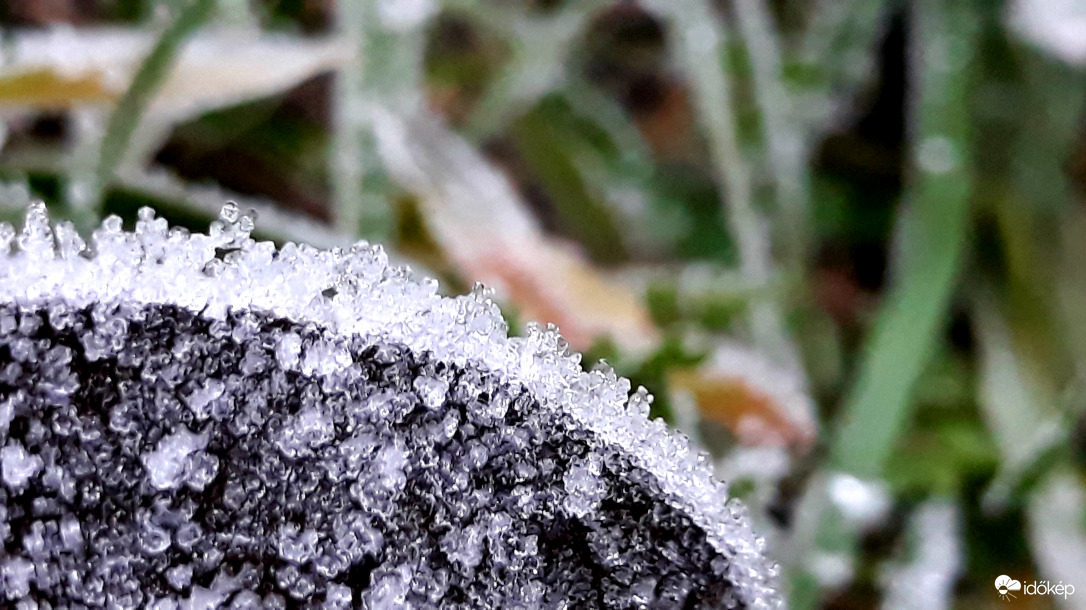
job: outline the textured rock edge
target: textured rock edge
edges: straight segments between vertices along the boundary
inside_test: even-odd
[[[764,541],[753,533],[745,507],[728,497],[725,485],[713,477],[709,458],[693,450],[685,437],[668,429],[662,420],[648,421],[646,395],[641,391],[630,397],[630,382],[606,370],[582,371],[579,354],[570,353],[556,328],[531,326],[527,337],[510,337],[498,309],[481,289],[461,297],[440,297],[433,279],[416,280],[408,269],[391,266],[382,248],[361,242],[348,249],[323,250],[289,243],[282,248],[249,238],[253,221],[228,208],[206,235],[168,227],[166,221],[144,208],[133,232],[124,232],[119,217],[109,217],[93,235],[89,247],[69,222],[51,226],[43,203],[30,207],[20,233],[7,224],[0,225],[0,300],[32,308],[59,299],[76,308],[98,303],[132,306],[171,304],[220,320],[231,310],[256,310],[302,323],[313,323],[331,335],[355,336],[396,343],[462,366],[470,363],[500,374],[510,383],[520,383],[546,408],[562,411],[606,443],[624,449],[634,463],[657,478],[664,493],[706,533],[709,544],[731,560],[729,575],[741,599],[750,607],[781,607],[776,565],[764,556]]]

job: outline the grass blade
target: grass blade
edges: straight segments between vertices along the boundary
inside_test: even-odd
[[[383,7],[381,0],[344,0],[337,3],[339,29],[355,53],[355,60],[338,72],[333,101],[334,123],[329,162],[333,194],[332,198],[336,229],[340,232],[392,245],[395,225],[394,211],[382,187],[387,188],[387,178],[377,148],[373,122],[378,109],[392,109],[407,116],[421,109],[424,94],[422,81],[423,77],[424,29],[429,14],[398,15],[393,2]]]
[[[968,3],[945,4],[938,0],[917,0],[913,5],[914,39],[918,45],[912,72],[918,95],[912,105],[914,178],[905,195],[906,206],[899,218],[899,253],[895,283],[886,296],[880,315],[869,337],[857,381],[848,396],[830,450],[829,471],[863,480],[877,480],[906,428],[914,403],[911,390],[933,352],[946,316],[967,242],[971,184],[969,160],[965,157],[969,142],[968,76],[976,48],[976,19]],[[816,478],[801,509],[792,545],[798,563],[791,596],[795,608],[812,608],[819,600],[819,591],[829,584],[812,570],[822,556],[851,560],[859,529],[844,516],[848,507],[827,500],[822,476]]]
[[[666,2],[657,0],[648,5],[669,20],[675,39],[677,57],[688,72],[695,105],[709,143],[709,152],[715,166],[729,230],[737,244],[740,270],[747,279],[758,284],[766,284],[773,270],[770,237],[753,201],[753,186],[748,162],[741,152],[736,129],[729,75],[724,63],[727,53],[727,32],[712,9],[712,3],[701,0]],[[783,364],[793,367],[797,362],[795,350],[785,332],[782,314],[777,304],[770,300],[757,300],[750,303],[749,322],[753,342],[762,351]]]
[[[1056,389],[1049,379],[1043,378],[1044,363],[1034,360],[1036,354],[1020,345],[1007,321],[990,295],[981,292],[975,299],[974,327],[980,350],[979,393],[981,410],[1003,459],[1000,472],[986,493],[985,503],[997,508],[1008,503],[1013,490],[1043,458],[1067,441],[1067,432],[1074,424],[1058,414]]]
[[[195,0],[182,9],[175,20],[161,35],[148,55],[141,64],[125,94],[121,97],[111,114],[102,140],[94,179],[86,201],[90,206],[80,214],[96,217],[104,190],[110,183],[142,116],[153,99],[157,91],[166,79],[183,44],[210,16],[216,4],[214,0]]]
[[[955,584],[962,572],[965,558],[962,527],[962,511],[953,498],[933,498],[922,503],[910,518],[907,531],[911,556],[891,564],[882,574],[885,583],[886,593],[881,607],[889,610],[921,609],[928,610],[942,610],[954,607],[953,602]]]
[[[513,120],[519,112],[530,107],[539,99],[562,84],[569,54],[574,50],[577,37],[583,32],[596,5],[593,1],[580,4],[575,4],[549,17],[510,17],[511,27],[505,27],[516,34],[509,39],[512,54],[469,117],[465,130],[471,141],[481,141]],[[494,12],[495,7],[488,6],[477,11]]]
[[[906,208],[900,219],[900,256],[896,283],[889,292],[868,343],[857,381],[847,401],[831,454],[832,466],[862,477],[879,475],[906,424],[910,412],[912,387],[932,353],[945,319],[966,245],[970,205],[970,166],[965,156],[969,146],[968,72],[975,49],[975,25],[966,4],[945,5],[934,0],[919,0],[913,13],[922,52],[914,66],[920,93],[913,109],[915,178],[906,195]]]
[[[776,200],[775,219],[782,229],[780,245],[787,258],[787,268],[793,273],[801,272],[806,261],[809,241],[807,231],[809,214],[808,203],[809,178],[806,161],[808,143],[805,134],[801,133],[792,102],[784,86],[780,45],[769,15],[761,0],[737,0],[734,5],[739,31],[745,42],[751,63],[754,92],[762,120],[768,173],[772,178]]]
[[[831,117],[840,96],[852,96],[869,77],[876,64],[876,43],[890,2],[886,0],[823,0],[815,4],[813,16],[790,68],[801,73],[800,81],[809,85],[814,99],[804,108],[807,122],[820,129],[824,122]]]
[[[1047,578],[1050,586],[1060,584],[1082,587],[1082,577],[1086,571],[1086,491],[1083,487],[1081,477],[1075,470],[1063,470],[1053,474],[1030,499],[1027,509],[1028,519],[1028,532],[1035,560],[1043,576]],[[1057,606],[1068,608],[1083,608],[1080,591],[1076,596],[1057,597]]]

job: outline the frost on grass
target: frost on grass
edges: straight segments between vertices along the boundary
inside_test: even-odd
[[[433,284],[391,267],[379,246],[327,251],[289,244],[281,249],[249,239],[253,221],[229,205],[207,235],[188,234],[143,211],[133,233],[110,217],[86,245],[69,224],[51,226],[41,205],[30,208],[22,232],[0,227],[0,603],[169,608],[259,607],[396,608],[686,608],[777,607],[776,567],[765,559],[742,506],[728,500],[724,485],[713,478],[706,458],[645,413],[641,391],[629,399],[629,382],[608,372],[585,373],[553,329],[534,328],[526,338],[510,338],[497,310],[482,293],[442,299]]]

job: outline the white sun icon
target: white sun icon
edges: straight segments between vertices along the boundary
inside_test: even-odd
[[[1021,582],[1006,575],[1000,575],[995,581],[995,586],[1001,599],[1007,601],[1017,597],[1010,592],[1014,591],[1020,591],[1022,587]]]

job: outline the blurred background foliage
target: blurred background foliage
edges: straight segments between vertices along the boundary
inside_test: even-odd
[[[1086,134],[1083,117],[1086,5],[1082,0],[338,0],[41,0],[0,2],[0,220],[16,223],[28,199],[45,199],[54,213],[89,230],[110,213],[132,222],[140,206],[153,206],[174,224],[203,230],[226,199],[257,211],[261,237],[333,247],[368,238],[456,294],[481,281],[494,290],[515,331],[534,320],[558,325],[572,346],[654,391],[652,410],[712,452],[719,472],[745,500],[779,562],[793,607],[1003,607],[991,586],[996,576],[1069,583],[1081,590],[1067,599],[1019,596],[1018,607],[1086,607]]]

